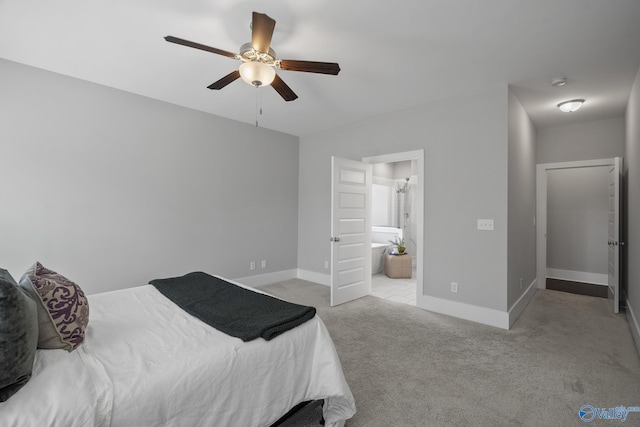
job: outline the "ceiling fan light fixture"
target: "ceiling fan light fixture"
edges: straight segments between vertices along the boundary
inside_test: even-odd
[[[273,67],[264,63],[256,61],[249,61],[240,65],[239,70],[241,78],[247,83],[255,87],[268,86],[273,82],[276,73]]]
[[[585,101],[584,99],[572,99],[574,100],[570,100],[562,102],[557,105],[560,110],[564,112],[573,112],[577,110],[582,106]]]
[[[165,41],[209,52],[244,62],[238,68],[206,87],[211,90],[221,90],[241,77],[247,83],[257,88],[263,86],[271,85],[284,101],[292,101],[299,98],[275,71],[276,67],[282,70],[296,71],[321,74],[338,75],[340,68],[338,63],[312,61],[276,59],[276,54],[270,45],[275,27],[276,21],[265,14],[252,12],[251,36],[251,42],[242,45],[238,54],[169,35],[165,37]]]

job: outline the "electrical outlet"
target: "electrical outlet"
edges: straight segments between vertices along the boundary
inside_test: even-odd
[[[494,230],[494,220],[492,219],[478,219],[477,222],[477,229],[480,230],[490,231]]]
[[[256,269],[256,265],[255,261],[251,261],[250,264],[250,270],[254,270]]]
[[[454,293],[458,293],[458,283],[456,282],[451,282],[451,292]]]
[[[329,261],[324,261],[324,269],[329,269]]]
[[[262,260],[261,263],[261,268],[263,269],[267,267],[267,262],[266,260]]]

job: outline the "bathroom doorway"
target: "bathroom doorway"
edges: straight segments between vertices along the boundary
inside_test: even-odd
[[[399,153],[363,158],[363,162],[372,164],[373,169],[372,190],[372,262],[372,295],[393,301],[420,307],[420,300],[423,293],[423,253],[424,197],[423,193],[424,181],[424,150],[416,151]],[[395,247],[389,240],[403,239],[407,255],[393,255]],[[410,276],[406,271],[410,264]]]

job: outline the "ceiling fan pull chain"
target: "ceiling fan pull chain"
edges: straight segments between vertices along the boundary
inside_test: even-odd
[[[262,105],[262,93],[259,86],[256,86],[257,93],[256,96],[256,111],[255,113],[256,115],[255,124],[257,128],[259,125],[258,120],[258,116],[260,116],[263,114]]]
[[[258,127],[258,119],[259,101],[259,94],[260,93],[256,92],[256,96],[255,115],[255,126]],[[258,91],[258,87],[256,87],[256,91]]]

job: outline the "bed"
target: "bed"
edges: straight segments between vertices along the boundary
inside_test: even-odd
[[[0,426],[47,426],[73,427],[100,426],[241,426],[254,427],[270,426],[301,402],[323,400],[323,415],[326,426],[342,426],[355,412],[355,405],[330,336],[323,322],[317,315],[299,325],[268,340],[261,338],[244,341],[215,329],[182,309],[151,284],[87,296],[91,311],[84,342],[71,352],[61,349],[37,350],[31,378],[23,387],[5,402],[0,403]],[[231,282],[234,286],[249,289],[238,283]]]

